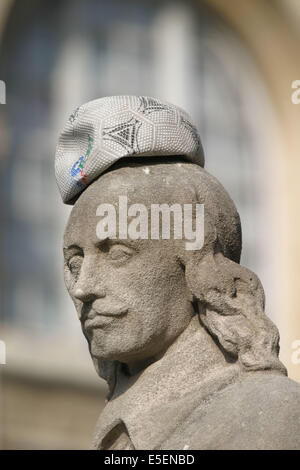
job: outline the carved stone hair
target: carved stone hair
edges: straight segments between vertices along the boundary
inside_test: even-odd
[[[163,173],[167,174],[171,181],[179,181],[182,187],[194,192],[196,202],[204,204],[205,224],[205,241],[202,250],[189,251],[184,250],[182,242],[179,257],[185,271],[186,281],[197,305],[200,321],[217,342],[224,353],[239,362],[242,369],[247,371],[262,370],[273,370],[286,375],[286,369],[278,359],[279,349],[279,333],[277,328],[264,313],[264,291],[260,281],[254,273],[239,264],[242,244],[240,218],[233,202],[219,181],[202,168],[179,157],[171,157],[158,162],[157,158],[148,159],[135,157],[118,162],[113,168],[127,167],[129,173],[133,167],[136,169],[151,165],[151,174],[159,177]],[[99,375],[106,379],[112,393],[116,368],[119,362],[99,361],[95,360],[95,365]]]
[[[205,205],[205,244],[202,250],[193,252],[185,250],[185,269],[187,284],[198,302],[200,319],[212,336],[217,339],[226,352],[236,358],[244,370],[275,370],[286,375],[286,370],[283,364],[278,360],[279,348],[279,333],[277,328],[264,312],[265,300],[264,291],[260,281],[256,274],[239,264],[241,249],[241,227],[239,215],[233,202],[218,180],[201,168],[186,163],[182,166],[188,182],[194,186],[198,202]]]

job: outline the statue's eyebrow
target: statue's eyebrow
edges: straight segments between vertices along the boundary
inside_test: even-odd
[[[77,254],[83,256],[83,249],[79,246],[75,244],[71,244],[70,246],[64,247],[63,248],[64,257],[67,259],[69,259],[73,256]]]
[[[102,239],[99,239],[95,242],[95,246],[98,248],[103,249],[107,248],[112,245],[122,245],[122,244],[136,251],[138,250],[139,243],[135,243],[139,240],[134,240],[133,242],[127,239],[119,239],[108,236]]]

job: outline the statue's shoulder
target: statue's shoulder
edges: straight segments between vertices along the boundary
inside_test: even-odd
[[[194,410],[184,425],[185,429],[184,434],[193,436],[189,443],[191,449],[300,449],[300,385],[284,376],[265,373],[254,373],[230,385],[217,393],[209,400]]]
[[[247,408],[247,414],[254,424],[263,424],[263,427],[272,431],[274,425],[277,428],[278,432],[297,431],[299,443],[300,443],[300,384],[292,380],[285,376],[266,373],[255,373],[250,377],[245,379],[232,388],[233,396],[237,403],[237,408],[241,411]]]
[[[278,413],[295,413],[294,404],[300,404],[300,384],[283,375],[267,373],[268,372],[255,372],[248,376],[247,375],[241,380],[234,384],[231,389],[237,400],[239,396],[239,402],[242,407],[247,402],[252,405],[252,410],[271,411],[280,404],[280,409]],[[228,390],[224,390],[225,394],[230,391],[230,386]]]

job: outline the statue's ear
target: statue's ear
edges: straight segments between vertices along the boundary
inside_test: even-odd
[[[199,313],[201,320],[208,330],[219,342],[227,352],[237,357],[243,367],[249,370],[266,369],[275,368],[285,372],[284,366],[278,361],[279,345],[279,334],[277,328],[266,316],[264,312],[264,292],[258,277],[248,269],[226,258],[221,251],[214,252],[212,248],[203,252],[185,252],[185,272],[187,284],[194,297],[201,305]]]

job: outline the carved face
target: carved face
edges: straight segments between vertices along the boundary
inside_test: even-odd
[[[163,351],[187,326],[193,314],[192,299],[185,282],[184,270],[178,258],[176,246],[177,240],[139,240],[112,238],[100,240],[95,232],[100,216],[95,214],[99,205],[104,203],[114,204],[118,215],[119,195],[127,196],[128,204],[141,203],[148,207],[153,203],[174,203],[174,195],[181,196],[174,185],[163,184],[161,175],[152,176],[140,168],[125,169],[121,168],[104,175],[88,187],[82,194],[73,208],[66,228],[64,240],[65,274],[66,285],[76,307],[83,331],[89,343],[91,354],[96,359],[117,360],[127,363],[151,358]],[[186,203],[186,193],[184,197]]]

